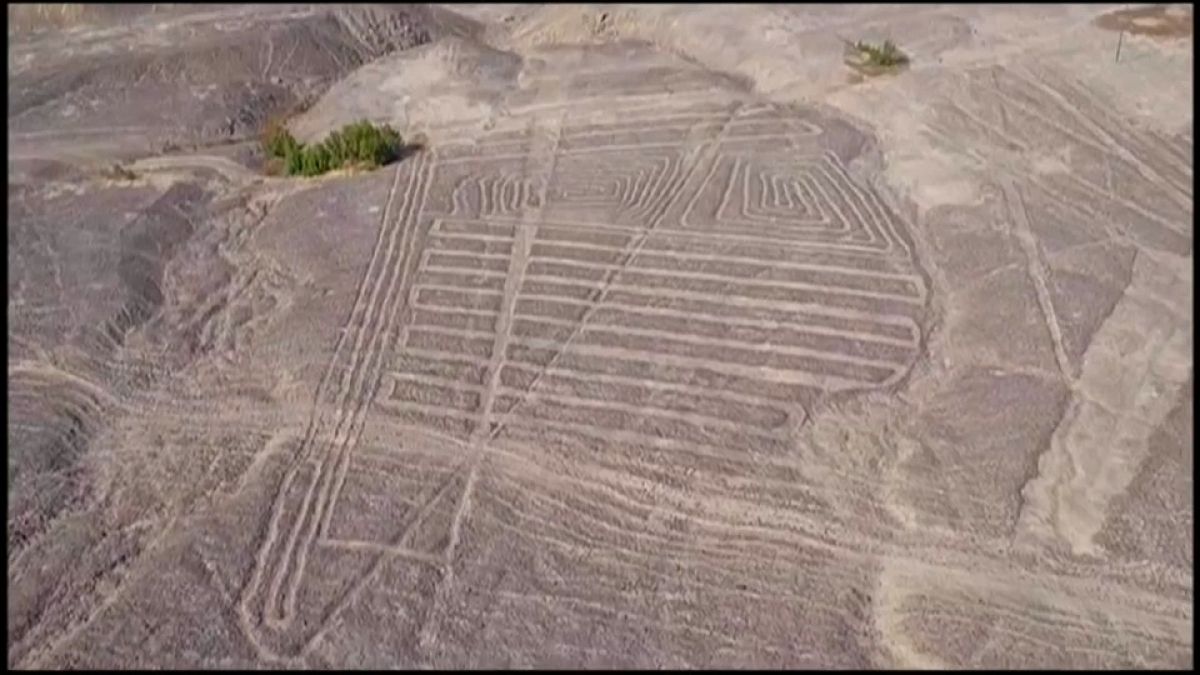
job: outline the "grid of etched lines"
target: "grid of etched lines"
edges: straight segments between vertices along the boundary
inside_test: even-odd
[[[379,402],[403,419],[466,440],[481,422],[485,389],[491,380],[490,367],[500,315],[504,302],[504,289],[513,251],[515,227],[472,221],[436,221],[431,228],[413,289],[411,318],[405,329],[392,371],[385,376],[391,383],[391,394]]]
[[[921,292],[909,270],[897,269],[897,258],[867,251],[841,250],[681,232],[651,234],[632,228],[440,220],[431,231],[415,289],[414,313],[393,373],[388,407],[405,419],[466,440],[476,431],[522,436],[551,430],[606,439],[730,447],[778,443],[807,403],[823,392],[875,388],[899,378],[917,353]],[[521,268],[511,270],[515,237],[520,226],[534,228]],[[514,298],[504,298],[508,274],[520,274]],[[497,327],[505,326],[508,333],[497,340]]]

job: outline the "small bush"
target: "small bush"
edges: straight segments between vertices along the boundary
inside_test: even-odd
[[[375,126],[366,120],[347,125],[340,130],[332,132],[323,142],[308,146],[298,143],[287,130],[280,127],[270,129],[264,138],[264,148],[270,156],[283,159],[284,169],[288,175],[314,176],[353,165],[374,168],[388,163],[398,158],[402,147],[401,135],[388,125]]]
[[[336,158],[340,161],[349,156],[349,150],[344,135],[339,131],[332,131],[322,144],[328,151],[331,157]]]
[[[269,156],[280,158],[284,158],[293,152],[299,149],[300,145],[290,133],[286,129],[281,126],[275,126],[268,129],[264,139],[264,146]]]
[[[861,41],[854,44],[854,48],[862,59],[865,65],[884,67],[900,66],[908,63],[908,57],[896,47],[892,40],[885,40],[882,46],[877,46]]]
[[[401,136],[388,125],[376,126],[364,121],[348,125],[339,132],[334,132],[326,142],[334,161],[340,166],[348,162],[358,162],[376,166],[385,164],[396,158],[401,146]]]
[[[329,171],[335,167],[330,153],[322,143],[318,145],[302,149],[303,159],[303,163],[302,175],[309,177],[320,175]]]

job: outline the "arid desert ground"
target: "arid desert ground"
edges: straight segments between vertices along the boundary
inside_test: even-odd
[[[11,5],[8,10],[8,666],[12,668],[473,668],[477,667],[1184,668],[1193,667],[1193,19],[1190,5],[150,5]],[[420,148],[379,170],[300,178],[266,173],[259,137],[273,119],[307,142],[360,118],[392,125]],[[847,41],[887,39],[911,57],[897,72],[866,76],[843,63]]]

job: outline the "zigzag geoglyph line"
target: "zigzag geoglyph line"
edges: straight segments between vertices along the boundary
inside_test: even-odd
[[[703,227],[721,227],[722,231],[729,232],[728,224],[735,224],[758,233],[795,237],[807,242],[821,241],[836,245],[853,244],[891,255],[897,242],[891,223],[882,220],[871,204],[874,195],[859,187],[848,174],[836,154],[825,152],[813,157],[800,156],[785,162],[775,159],[731,157],[730,176],[713,221],[696,220],[694,224]],[[767,199],[782,200],[773,185],[785,177],[790,188],[786,198],[794,205],[790,211],[767,207]],[[760,191],[754,190],[753,173],[757,173]],[[685,222],[693,223],[685,213]]]
[[[536,395],[539,401],[576,405],[591,399],[605,410],[631,412],[597,389],[599,379],[639,399],[647,411],[693,425],[720,426],[719,414],[706,419],[706,401],[715,396],[731,401],[764,393],[732,391],[652,378],[644,366],[639,377],[592,370],[585,373],[554,365],[555,358],[577,365],[581,358],[623,369],[644,357],[681,373],[705,371],[748,381],[768,374],[817,391],[883,386],[904,374],[920,341],[915,317],[925,302],[925,289],[906,258],[896,256],[886,229],[893,226],[869,192],[852,183],[835,155],[800,156],[760,164],[758,174],[742,163],[725,188],[742,187],[742,213],[754,221],[754,199],[790,206],[772,217],[784,222],[793,241],[810,238],[795,213],[835,213],[823,229],[864,232],[857,249],[842,237],[829,241],[828,252],[782,253],[778,248],[739,252],[716,242],[724,239],[740,249],[755,240],[720,233],[657,230],[639,243],[646,253],[623,260],[633,240],[646,232],[643,228],[563,222],[559,217],[538,225],[511,325],[507,363],[500,372],[505,418],[548,373],[553,373]],[[465,359],[481,368],[489,333],[478,322],[498,309],[501,252],[492,268],[459,256],[451,265],[431,264],[428,271],[460,274],[422,277],[417,307],[425,312],[412,328],[428,328],[436,337],[422,343],[425,373],[441,358]],[[606,163],[604,155],[588,151],[588,162],[564,162],[550,206],[557,209],[620,203],[626,214],[651,214],[668,199],[678,199],[678,169],[665,176],[659,167],[683,166],[667,157],[654,162],[652,172]],[[461,410],[445,415],[462,418],[477,399],[460,395],[475,388],[452,373],[419,380],[403,379],[404,392],[387,405],[436,415],[442,403]],[[477,226],[459,225],[455,250],[481,250],[467,243],[508,240],[526,224],[488,217],[491,228],[499,221],[514,227],[497,238]],[[565,150],[572,159],[587,147]],[[723,156],[717,151],[708,180]],[[753,180],[766,187],[753,195]],[[711,254],[697,244],[712,241]]]
[[[688,164],[687,171],[682,171],[683,162],[676,163],[677,169],[671,176],[674,180],[659,181],[663,189],[657,190],[652,194],[651,201],[654,205],[647,208],[647,213],[652,214],[645,231],[636,235],[619,265],[623,267],[639,252],[646,238],[666,213],[669,208],[682,194],[683,188],[701,163],[702,154],[698,152]],[[603,282],[599,287],[597,296],[589,298],[590,302],[576,326],[561,344],[561,348],[554,354],[547,366],[552,367],[579,333],[591,314],[602,301],[618,271],[607,271]],[[491,432],[489,438],[494,439],[514,412],[515,405],[504,416]],[[718,141],[713,141],[699,149],[714,152]],[[542,376],[540,372],[538,377],[533,380],[526,391],[533,392]],[[729,112],[726,123],[732,119],[737,110]],[[676,188],[672,191],[665,188],[670,185]]]

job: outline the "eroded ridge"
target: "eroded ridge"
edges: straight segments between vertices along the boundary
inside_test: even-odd
[[[968,70],[961,79],[964,88],[937,101],[934,133],[961,148],[967,138],[1005,207],[1003,216],[1022,255],[1022,263],[1052,350],[1043,364],[1071,388],[1071,398],[1046,451],[1039,458],[1038,473],[1024,484],[1017,530],[1020,540],[1070,548],[1074,554],[1102,554],[1093,538],[1110,515],[1109,504],[1125,490],[1149,451],[1148,440],[1164,419],[1190,371],[1185,355],[1191,344],[1187,265],[1192,246],[1193,160],[1190,139],[1139,126],[1117,114],[1084,83],[1059,70],[1030,62]],[[1128,334],[1136,325],[1136,341],[1116,336]]]

